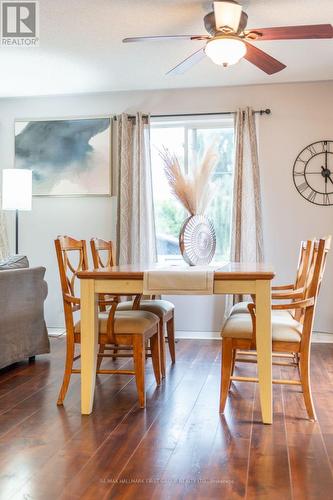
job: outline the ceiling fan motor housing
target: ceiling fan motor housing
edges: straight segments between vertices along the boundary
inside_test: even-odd
[[[242,33],[246,27],[248,19],[248,15],[243,11],[241,10],[241,6],[234,0],[218,0],[213,3],[214,11],[207,14],[204,18],[204,25],[209,34],[213,36],[217,34],[229,34],[233,33],[238,34]],[[235,8],[231,7],[235,5]],[[227,24],[233,24],[231,26]]]

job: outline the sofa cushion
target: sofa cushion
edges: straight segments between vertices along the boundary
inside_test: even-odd
[[[29,262],[26,256],[22,255],[15,255],[0,261],[0,271],[3,270],[17,269],[24,268],[29,268]]]
[[[36,355],[50,352],[49,341],[44,316],[44,302],[47,295],[47,284],[44,278],[46,268],[40,267],[35,268],[19,269],[9,269],[0,271],[0,369],[11,364]]]

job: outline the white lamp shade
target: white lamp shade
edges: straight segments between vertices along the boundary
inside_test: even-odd
[[[229,38],[217,38],[212,40],[208,42],[205,48],[205,53],[215,64],[220,65],[228,66],[237,63],[246,53],[246,46],[243,41],[235,38]]]
[[[2,206],[3,210],[18,210],[27,211],[32,209],[32,171],[25,169],[4,169],[2,179]]]
[[[227,1],[213,1],[215,18],[216,29],[219,30],[227,27],[231,29],[235,32],[237,32],[239,25],[242,12],[242,6],[236,3],[232,3]]]

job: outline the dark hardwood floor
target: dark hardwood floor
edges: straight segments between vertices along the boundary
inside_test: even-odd
[[[52,356],[38,356],[35,363],[22,362],[0,372],[0,499],[94,499],[240,499],[333,499],[333,345],[313,345],[312,372],[314,396],[319,422],[314,423],[307,420],[303,399],[298,387],[274,386],[274,424],[268,427],[260,423],[258,391],[254,384],[234,384],[224,417],[218,414],[220,370],[220,343],[216,341],[182,340],[177,343],[177,363],[172,369],[168,363],[167,377],[160,388],[155,387],[150,361],[147,362],[147,410],[139,410],[134,380],[124,375],[98,376],[94,413],[90,416],[80,416],[79,375],[73,375],[65,407],[56,407],[56,400],[62,374],[65,344],[64,338],[52,339]],[[286,378],[292,369],[274,367],[275,375]],[[255,365],[241,365],[238,374],[254,372]],[[118,366],[130,362],[123,359],[117,361]]]

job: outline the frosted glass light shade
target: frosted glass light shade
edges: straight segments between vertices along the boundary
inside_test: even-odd
[[[236,3],[232,3],[225,1],[214,1],[214,9],[216,29],[219,30],[226,26],[235,32],[237,32],[239,25],[241,17],[242,11],[242,6]]]
[[[27,211],[32,209],[32,171],[25,169],[4,169],[2,179],[2,206],[3,210],[18,210]]]
[[[246,46],[241,40],[234,38],[217,38],[208,42],[205,48],[205,53],[215,64],[220,65],[228,66],[229,65],[236,64],[246,53]]]

